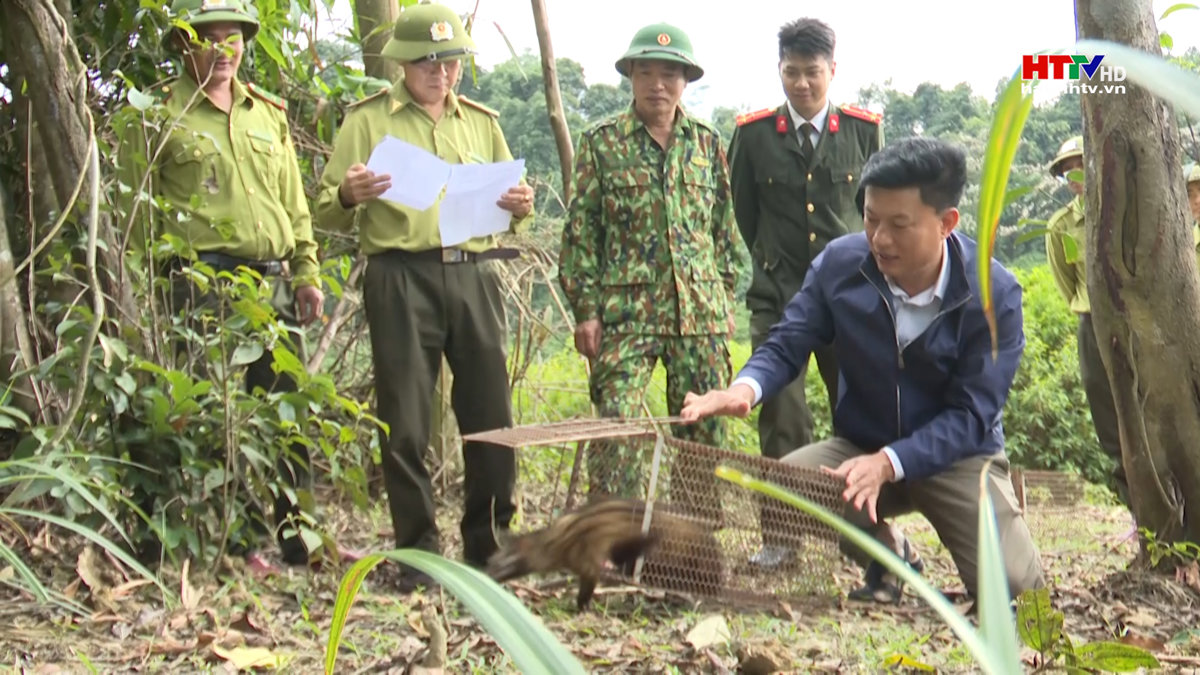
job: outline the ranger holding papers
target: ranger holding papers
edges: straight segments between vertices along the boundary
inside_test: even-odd
[[[323,177],[316,212],[321,225],[346,231],[357,224],[363,252],[370,256],[364,282],[364,302],[372,342],[378,415],[390,428],[382,443],[382,460],[397,548],[412,547],[441,552],[430,477],[423,461],[430,433],[432,395],[443,352],[454,374],[453,405],[462,434],[511,426],[511,403],[506,366],[504,302],[495,258],[505,257],[491,235],[471,238],[452,248],[444,248],[441,206],[418,210],[381,198],[392,186],[392,176],[373,173],[365,165],[377,145],[389,135],[430,152],[452,165],[483,164],[513,160],[494,112],[453,92],[461,73],[461,60],[475,53],[475,46],[455,12],[440,4],[420,4],[403,10],[382,53],[403,63],[404,75],[393,87],[357,103],[344,120]],[[514,512],[515,456],[510,448],[471,442],[464,444],[465,512],[461,525],[466,562],[481,568],[496,547],[491,527],[506,529]],[[495,204],[510,213],[512,230],[531,222],[533,189],[516,184],[491,198]],[[401,592],[433,584],[429,577],[406,567],[401,578]]]

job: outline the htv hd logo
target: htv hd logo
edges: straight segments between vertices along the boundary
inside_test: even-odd
[[[1027,94],[1032,92],[1034,80],[1067,80],[1069,93],[1088,93],[1125,94],[1125,84],[1092,84],[1097,81],[1115,83],[1124,81],[1126,77],[1125,68],[1118,66],[1101,66],[1104,55],[1096,55],[1090,59],[1083,55],[1044,54],[1040,55],[1023,55],[1022,60],[1022,92]]]

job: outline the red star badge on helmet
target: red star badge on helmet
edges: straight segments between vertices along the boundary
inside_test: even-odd
[[[670,36],[666,33],[661,33],[657,36],[657,40],[660,45],[665,46],[669,45],[671,41]]]

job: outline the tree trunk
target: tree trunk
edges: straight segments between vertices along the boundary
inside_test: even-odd
[[[33,356],[32,339],[22,304],[18,277],[14,274],[15,266],[9,242],[8,219],[9,211],[4,191],[0,188],[0,382],[10,383],[11,389],[11,399],[10,404],[22,410],[33,420],[37,420],[39,407],[34,397],[33,384],[29,377],[15,378],[15,374],[33,367],[37,362]]]
[[[1200,281],[1188,219],[1179,134],[1172,107],[1127,80],[1125,94],[1083,94],[1086,159],[1087,281],[1095,328],[1114,394],[1132,508],[1139,525],[1151,529],[1160,541],[1200,540],[1200,327]],[[1075,0],[1080,37],[1123,43],[1153,54],[1159,54],[1159,41],[1151,0]]]
[[[58,4],[70,4],[63,0],[6,0],[2,4],[5,48],[9,53],[20,55],[14,62],[14,82],[25,82],[27,94],[32,105],[31,138],[44,154],[49,174],[48,186],[30,185],[29,190],[53,189],[58,209],[76,208],[84,220],[87,191],[80,188],[80,179],[86,173],[91,125],[87,96],[86,71],[71,36],[69,25],[59,12]],[[122,282],[121,252],[115,245],[100,249],[103,289],[96,289],[112,298],[123,320],[132,321],[138,314],[130,285]],[[120,241],[107,216],[101,221],[100,238],[107,242]],[[44,227],[49,224],[41,221],[36,228],[39,238],[51,234]],[[73,206],[71,200],[77,192],[81,195]]]
[[[560,160],[562,175],[562,193],[565,199],[569,201],[571,180],[573,172],[573,146],[563,108],[545,5],[543,0],[532,0],[532,6],[539,46],[549,120],[554,136]]]
[[[393,83],[399,76],[400,68],[398,62],[383,58],[380,53],[392,34],[391,28],[399,13],[397,0],[358,0],[355,4],[357,30],[362,39],[364,70],[367,76],[383,79]]]

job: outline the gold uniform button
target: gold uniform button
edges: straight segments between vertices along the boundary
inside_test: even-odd
[[[195,149],[193,154],[194,154],[195,157],[200,157],[202,153],[201,152],[199,149]]]
[[[769,177],[768,179],[768,183],[769,185],[773,183],[773,178]]]
[[[811,173],[808,173],[807,176],[807,181],[812,181],[812,177],[813,178]]]
[[[260,231],[263,227],[263,225],[262,221],[258,221],[257,223],[257,227]]]
[[[251,195],[255,194],[255,189],[253,188],[249,188],[248,190],[248,194]]]
[[[810,242],[815,242],[817,237],[815,233],[814,231],[814,233],[810,233]]]
[[[852,174],[847,174],[847,182],[852,182],[853,178]]]
[[[269,151],[272,153],[274,153],[275,149],[275,147],[273,144],[269,146]]]
[[[815,208],[813,204],[809,203],[808,205],[807,203],[807,211],[810,213],[814,212]]]

